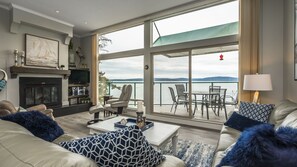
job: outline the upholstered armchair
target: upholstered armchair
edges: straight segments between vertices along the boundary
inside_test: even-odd
[[[99,119],[99,113],[102,112],[108,112],[116,114],[122,114],[122,113],[128,106],[129,101],[131,97],[132,91],[132,86],[130,85],[125,85],[122,87],[122,91],[121,94],[119,98],[115,98],[107,100],[105,105],[103,106],[100,104],[93,106],[89,109],[89,113],[92,114],[94,114],[94,119],[87,122],[88,125],[95,123],[99,122],[97,121],[101,121],[104,119]]]
[[[38,105],[30,107],[30,108],[25,109],[21,109],[21,107],[16,108],[11,102],[6,100],[2,100],[1,102],[0,100],[0,116],[3,116],[16,113],[18,112],[29,111],[37,111],[41,112],[46,115],[53,119],[54,121],[53,110],[51,109],[47,109],[47,107],[43,104]]]
[[[111,99],[107,101],[104,107],[104,110],[110,112],[114,114],[122,114],[123,110],[124,112],[126,108],[127,108],[131,97],[132,91],[132,86],[130,85],[125,85],[122,87],[122,91],[120,97],[117,99]]]

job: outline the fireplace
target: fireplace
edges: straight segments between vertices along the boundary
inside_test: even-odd
[[[19,78],[20,106],[21,106],[25,108],[40,104],[44,104],[48,107],[61,107],[62,105],[62,79],[60,78],[48,78],[26,77],[21,77]]]

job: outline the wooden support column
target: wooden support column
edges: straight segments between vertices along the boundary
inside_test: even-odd
[[[98,45],[98,39],[97,34],[96,34],[92,36],[92,47],[91,70],[91,100],[93,105],[98,105],[99,101],[98,84],[99,80],[98,79]]]

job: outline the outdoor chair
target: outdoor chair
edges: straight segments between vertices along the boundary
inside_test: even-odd
[[[184,84],[175,84],[177,93],[177,101],[187,101],[188,99],[188,95],[184,92],[186,91],[185,88]]]
[[[209,95],[205,95],[207,96],[203,97],[202,102],[201,109],[202,107],[202,117],[203,115],[204,110],[203,112],[204,105],[206,107],[207,117],[208,120],[209,118],[209,114],[208,110],[210,107],[213,111],[215,115],[217,115],[216,112],[217,108],[219,111],[220,105],[220,96],[221,86],[209,86]]]
[[[217,114],[219,117],[220,110],[222,111],[224,109],[226,121],[228,119],[226,107],[226,93],[227,89],[220,89],[220,98],[218,106],[219,104],[219,106]]]
[[[226,97],[225,104],[228,105],[234,105],[236,109],[238,106],[238,92],[237,91],[232,95],[226,95]]]
[[[181,100],[183,99],[177,100],[177,96],[176,96],[173,88],[171,87],[167,87],[169,88],[173,103],[172,104],[170,112],[172,112],[173,106],[175,106],[174,114],[176,113],[177,107],[179,104],[183,104],[187,107],[186,108],[188,112],[188,103],[190,103],[186,100]]]

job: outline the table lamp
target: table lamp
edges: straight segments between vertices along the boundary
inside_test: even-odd
[[[259,91],[271,91],[272,89],[271,77],[270,74],[254,74],[250,75],[244,75],[243,91],[244,90],[256,91],[255,92],[253,99],[253,103],[258,103],[259,101]]]

